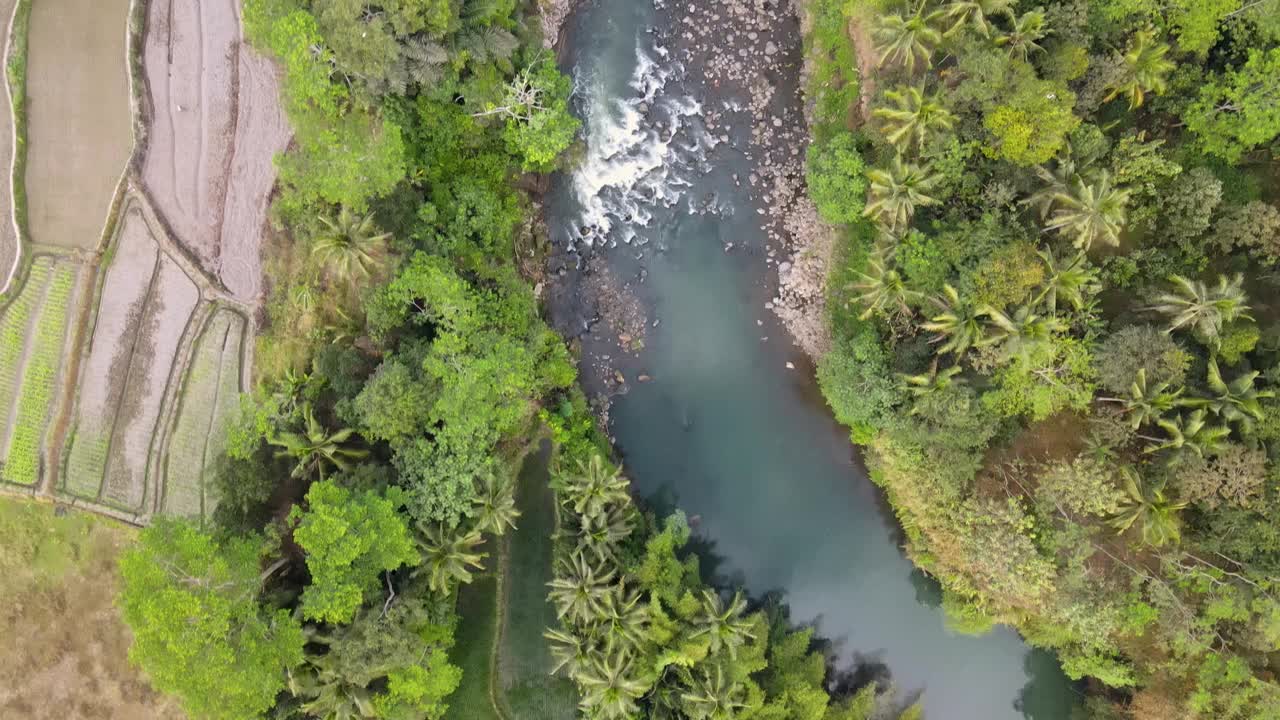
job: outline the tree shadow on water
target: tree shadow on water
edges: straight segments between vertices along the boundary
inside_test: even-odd
[[[1081,683],[1071,681],[1065,676],[1055,655],[1048,651],[1036,648],[1030,650],[1024,658],[1023,667],[1029,679],[1014,702],[1014,709],[1019,712],[1028,720],[1069,720],[1075,707],[1081,703]]]

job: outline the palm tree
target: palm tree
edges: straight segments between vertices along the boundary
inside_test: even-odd
[[[569,632],[558,629],[546,629],[543,635],[549,642],[553,663],[551,674],[556,674],[563,670],[570,676],[575,676],[582,670],[588,667],[592,660],[599,652],[598,643],[592,634],[584,632]]]
[[[971,25],[982,37],[989,37],[992,29],[991,19],[995,16],[1002,15],[1012,18],[1012,7],[1016,4],[1015,0],[956,0],[943,7],[944,17],[953,24],[945,31],[944,35],[955,35],[966,25]]]
[[[343,428],[331,433],[317,419],[311,405],[305,402],[303,409],[305,427],[302,432],[278,432],[268,438],[269,444],[282,448],[275,453],[276,457],[296,459],[296,464],[290,476],[300,479],[314,472],[321,481],[325,476],[325,468],[331,466],[341,471],[349,470],[352,461],[365,458],[370,453],[366,450],[352,447],[349,441],[356,431],[350,428]]]
[[[878,244],[868,258],[865,270],[856,274],[859,280],[851,286],[857,293],[855,300],[865,308],[859,317],[863,320],[868,319],[877,312],[884,313],[894,310],[904,313],[911,313],[908,302],[919,294],[907,287],[905,280],[892,263],[892,251],[887,244]]]
[[[1246,295],[1243,289],[1243,276],[1238,274],[1231,278],[1221,275],[1216,286],[1209,288],[1203,281],[1192,281],[1180,275],[1174,275],[1169,279],[1173,286],[1172,291],[1159,294],[1150,309],[1168,317],[1167,332],[1189,327],[1203,341],[1215,347],[1219,344],[1223,326],[1228,323],[1241,318],[1250,318]]]
[[[447,529],[440,525],[417,523],[419,532],[416,541],[423,558],[423,564],[414,571],[414,575],[424,571],[428,573],[428,586],[434,593],[447,594],[458,584],[469,584],[473,579],[473,570],[482,570],[482,561],[488,555],[475,551],[485,541],[479,529],[464,530],[460,528]]]
[[[1010,57],[1026,62],[1033,51],[1044,51],[1038,42],[1051,32],[1047,25],[1045,14],[1037,9],[1025,13],[1013,20],[1011,29],[995,39],[995,46],[1007,48]]]
[[[1181,397],[1186,388],[1179,388],[1175,391],[1170,389],[1170,383],[1164,382],[1149,388],[1145,368],[1140,368],[1135,379],[1130,388],[1128,397],[1116,400],[1122,404],[1129,415],[1131,428],[1136,430],[1144,424],[1157,423],[1163,419],[1167,413],[1176,408],[1194,406],[1196,401]]]
[[[575,552],[568,559],[560,561],[556,577],[548,584],[551,589],[548,598],[556,607],[558,617],[563,620],[567,617],[573,622],[582,625],[593,623],[603,616],[607,597],[616,574],[612,569],[602,573],[581,552]]]
[[[630,498],[628,480],[621,475],[621,470],[609,467],[602,456],[597,453],[592,455],[589,461],[580,463],[577,472],[569,475],[560,482],[568,504],[578,516],[591,516],[603,513],[608,505],[625,502]]]
[[[293,696],[304,701],[299,708],[309,716],[337,720],[371,720],[379,717],[372,692],[366,688],[346,680],[336,667],[337,657],[332,652],[316,656],[308,656],[305,665],[296,669],[287,669],[287,688]]]
[[[1036,208],[1042,221],[1047,219],[1061,196],[1070,195],[1073,184],[1079,179],[1076,162],[1072,159],[1070,146],[1067,144],[1065,153],[1058,158],[1052,170],[1042,166],[1035,167],[1034,171],[1044,185],[1022,202]]]
[[[1112,246],[1118,245],[1126,214],[1125,210],[1130,192],[1113,187],[1109,173],[1101,170],[1093,183],[1088,182],[1078,175],[1068,191],[1055,193],[1052,200],[1057,206],[1044,230],[1056,230],[1064,236],[1072,238],[1074,246],[1083,251],[1088,251],[1094,243],[1099,241]]]
[[[906,86],[885,92],[886,99],[895,107],[882,107],[874,110],[871,115],[882,121],[884,137],[901,153],[922,149],[929,138],[938,133],[948,131],[954,126],[954,116],[939,100],[937,95],[926,96],[920,87]]]
[[[490,471],[480,481],[479,493],[473,503],[477,507],[476,526],[477,530],[499,536],[503,535],[508,528],[514,529],[521,514],[515,505],[515,485],[508,476],[502,476]]]
[[[1189,504],[1185,501],[1177,500],[1165,494],[1165,480],[1144,485],[1136,470],[1126,465],[1120,473],[1124,481],[1125,499],[1118,514],[1110,521],[1117,534],[1122,534],[1135,524],[1139,526],[1143,543],[1153,547],[1160,547],[1180,537],[1180,523],[1179,512]]]
[[[1011,316],[998,309],[988,305],[981,308],[980,313],[988,318],[995,331],[989,336],[990,342],[999,342],[1004,344],[1003,352],[1009,357],[1028,357],[1035,350],[1050,341],[1055,332],[1060,332],[1066,329],[1062,322],[1055,318],[1041,316],[1033,312],[1031,306],[1019,306]]]
[[[869,217],[893,233],[906,227],[919,207],[937,204],[937,200],[927,194],[938,181],[938,176],[927,171],[914,164],[906,163],[898,155],[887,168],[878,168],[867,171],[867,175],[870,185],[867,204],[864,210],[864,216]]]
[[[1199,457],[1215,454],[1221,450],[1225,441],[1230,434],[1230,428],[1224,425],[1209,425],[1207,421],[1207,411],[1201,407],[1186,415],[1178,415],[1173,420],[1165,419],[1157,420],[1157,425],[1168,434],[1168,438],[1147,448],[1146,453],[1153,453],[1165,450],[1175,451],[1169,461],[1174,464],[1180,462],[1184,453],[1191,453]]]
[[[746,707],[743,686],[739,683],[734,683],[727,678],[721,665],[717,663],[714,667],[714,671],[704,670],[699,680],[693,688],[681,694],[682,706],[685,713],[690,720],[731,720],[736,717],[738,712]]]
[[[334,219],[323,215],[318,218],[327,230],[315,238],[311,247],[311,252],[328,276],[347,286],[370,276],[381,263],[390,234],[378,232],[372,214],[358,215],[344,205]]]
[[[696,639],[705,637],[708,641],[708,652],[714,655],[723,649],[732,658],[736,658],[737,649],[751,639],[756,639],[751,622],[741,617],[746,608],[746,602],[740,593],[735,593],[727,606],[719,594],[710,590],[702,590],[702,608],[696,620],[698,628],[691,636]]]
[[[1208,364],[1207,383],[1213,394],[1205,406],[1228,423],[1238,423],[1247,428],[1252,426],[1252,422],[1262,420],[1265,414],[1258,400],[1275,397],[1274,391],[1266,390],[1258,390],[1254,383],[1261,373],[1257,371],[1248,372],[1228,382],[1223,380],[1216,358],[1211,357]]]
[[[936,357],[928,372],[915,375],[899,374],[899,379],[902,387],[907,393],[916,398],[928,397],[944,391],[954,385],[959,386],[964,385],[964,378],[956,378],[962,371],[961,366],[953,366],[940,371]]]
[[[891,63],[901,63],[908,73],[914,73],[917,64],[930,65],[933,51],[942,42],[942,34],[937,26],[943,14],[939,9],[925,14],[926,0],[921,0],[914,14],[907,19],[897,13],[882,16],[873,32],[881,66]]]
[[[636,701],[648,691],[650,683],[637,677],[632,656],[624,650],[599,654],[588,666],[581,668],[575,678],[582,688],[581,708],[588,717],[600,720],[629,720],[634,717],[637,711]]]
[[[615,559],[618,544],[630,536],[635,514],[634,507],[628,503],[617,503],[609,506],[601,513],[581,516],[581,524],[578,530],[578,552],[590,552],[597,560],[602,562]]]
[[[1155,32],[1151,29],[1135,32],[1128,51],[1123,57],[1125,72],[1121,81],[1112,88],[1112,92],[1104,100],[1109,101],[1122,94],[1130,98],[1130,110],[1136,109],[1143,104],[1147,92],[1152,92],[1157,95],[1163,94],[1167,86],[1167,75],[1175,69],[1176,65],[1165,57],[1170,49],[1169,45],[1155,41]]]
[[[611,590],[605,597],[599,620],[605,642],[613,646],[631,650],[639,649],[644,642],[650,617],[648,605],[642,603],[642,596],[638,590],[629,590],[620,582],[613,586]]]
[[[1055,258],[1048,250],[1039,250],[1038,254],[1046,266],[1045,285],[1032,303],[1038,306],[1042,301],[1046,305],[1050,315],[1056,315],[1058,302],[1060,298],[1077,311],[1084,309],[1086,298],[1098,292],[1101,287],[1096,270],[1087,266],[1087,258],[1084,252],[1077,253],[1075,257],[1066,262]]]
[[[980,319],[983,315],[972,304],[963,301],[954,287],[948,284],[943,287],[943,296],[934,300],[942,312],[920,326],[924,329],[938,334],[929,342],[944,342],[938,349],[938,353],[942,354],[950,352],[958,356],[963,354],[972,347],[977,347],[988,343],[985,329]]]

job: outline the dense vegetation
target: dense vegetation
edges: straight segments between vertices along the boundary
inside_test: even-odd
[[[830,288],[834,351],[820,364],[820,382],[836,414],[868,450],[868,465],[899,514],[914,562],[943,581],[947,613],[956,629],[980,633],[998,621],[1015,625],[1032,644],[1057,650],[1067,673],[1099,690],[1087,711],[1094,718],[1280,718],[1276,655],[1280,647],[1280,398],[1280,306],[1275,304],[1280,228],[1276,174],[1280,148],[1280,11],[1275,2],[1110,0],[898,2],[814,0],[810,47],[815,123],[809,166],[811,197],[844,238]],[[850,73],[858,48],[866,55],[859,74]]]
[[[516,267],[516,257],[534,244],[518,183],[521,171],[546,170],[576,135],[577,122],[567,111],[568,84],[542,49],[536,19],[514,0],[418,0],[376,5],[338,0],[245,0],[244,21],[249,40],[278,58],[284,69],[284,104],[296,133],[294,146],[280,161],[267,328],[260,340],[258,388],[245,399],[215,481],[219,504],[210,527],[159,519],[123,559],[121,607],[136,637],[132,654],[158,688],[176,694],[193,718],[441,718],[462,673],[449,659],[457,629],[456,590],[485,559],[484,543],[515,523],[513,473],[537,433],[539,403],[571,389],[576,375],[566,347],[542,321],[531,289]]]
[[[809,631],[791,632],[779,606],[748,613],[745,601],[705,585],[680,515],[661,523],[635,507],[575,383],[575,367],[563,342],[543,323],[528,276],[539,272],[539,239],[524,192],[573,141],[579,124],[567,110],[569,85],[541,45],[529,7],[514,0],[409,0],[374,4],[336,0],[245,0],[246,35],[284,65],[284,102],[297,136],[280,163],[266,327],[257,349],[258,386],[243,402],[214,479],[217,508],[208,527],[159,518],[123,558],[121,606],[135,637],[132,656],[159,689],[175,694],[196,718],[443,718],[462,679],[462,665],[491,649],[454,647],[457,641],[492,642],[493,632],[459,628],[458,590],[500,555],[498,540],[519,522],[514,475],[531,448],[549,436],[553,442],[559,510],[551,600],[564,625],[546,633],[557,664],[543,670],[573,679],[586,718],[866,720],[900,712],[893,694],[871,684],[833,702],[824,688],[829,670]]]

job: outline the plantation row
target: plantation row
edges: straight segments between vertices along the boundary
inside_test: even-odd
[[[0,416],[5,419],[0,431],[0,480],[16,485],[34,486],[39,478],[42,453],[56,395],[55,391],[68,343],[68,324],[79,267],[70,260],[41,255],[33,261],[26,287],[18,297],[0,312]]]

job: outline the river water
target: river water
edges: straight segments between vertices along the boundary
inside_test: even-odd
[[[557,325],[582,344],[584,383],[590,392],[619,391],[611,405],[612,434],[639,494],[681,507],[692,517],[719,579],[744,586],[755,597],[779,591],[797,623],[815,622],[820,636],[831,641],[841,668],[856,668],[895,685],[908,699],[922,693],[927,716],[936,720],[1066,720],[1077,696],[1051,655],[1028,648],[1013,631],[1001,628],[981,638],[958,636],[945,629],[937,586],[914,569],[901,551],[899,532],[877,489],[866,479],[845,431],[833,421],[813,382],[812,371],[765,306],[772,294],[764,259],[769,240],[744,178],[752,171],[743,126],[708,129],[704,120],[737,107],[733,98],[710,97],[695,68],[683,68],[668,43],[674,9],[655,8],[652,0],[594,0],[577,13],[568,30],[564,66],[575,77],[577,110],[584,117],[586,149],[575,171],[555,179],[546,214],[562,271],[551,300]],[[617,347],[622,332],[635,344],[630,353]],[[644,329],[642,348],[633,336]]]

